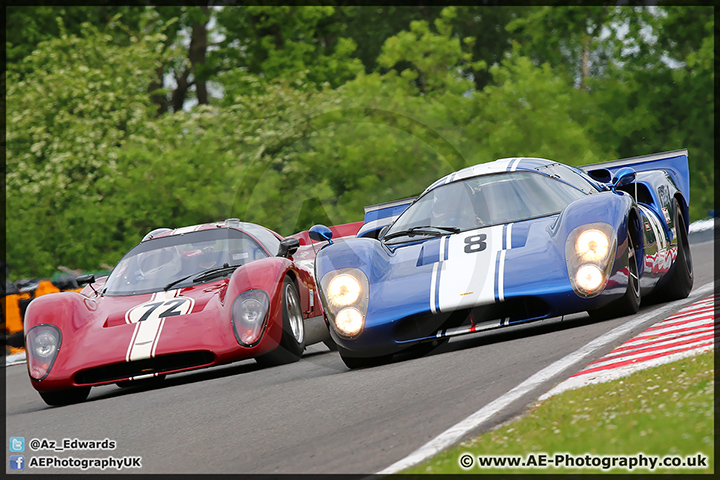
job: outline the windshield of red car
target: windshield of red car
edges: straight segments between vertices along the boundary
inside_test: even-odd
[[[556,214],[563,210],[568,204],[586,195],[581,191],[565,183],[543,174],[527,171],[516,171],[473,177],[440,186],[428,192],[407,208],[383,236],[389,237],[395,233],[407,231],[412,228],[429,227],[453,228],[464,231],[482,227],[519,221]],[[407,240],[405,236],[393,236],[400,241]]]
[[[116,266],[106,282],[104,294],[111,296],[142,294],[159,291],[169,284],[184,277],[226,265],[242,265],[251,261],[268,257],[268,253],[249,235],[231,228],[220,228],[156,238],[142,242],[129,251]],[[216,277],[204,281],[215,281]],[[188,278],[188,282],[192,283],[192,278]]]

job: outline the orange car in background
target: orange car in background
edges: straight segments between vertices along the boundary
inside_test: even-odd
[[[79,292],[82,288],[77,288],[77,284],[73,282],[69,285],[67,281],[59,285],[65,287],[72,287],[61,289],[49,280],[40,280],[34,288],[31,288],[35,285],[19,289],[7,290],[2,305],[4,322],[3,327],[5,334],[6,354],[13,354],[24,350],[23,325],[23,319],[24,313],[30,301],[40,296],[61,291],[74,291]]]

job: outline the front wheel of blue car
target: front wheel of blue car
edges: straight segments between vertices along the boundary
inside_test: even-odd
[[[299,360],[305,347],[304,336],[304,323],[301,306],[296,287],[290,278],[286,277],[283,284],[282,315],[283,320],[281,341],[279,346],[273,351],[256,358],[257,363],[264,367],[280,365],[295,362]]]
[[[635,314],[639,309],[641,297],[640,292],[638,266],[635,241],[629,231],[628,233],[628,245],[627,260],[628,282],[626,291],[623,297],[603,307],[588,312],[590,316],[593,320],[602,320]]]
[[[372,357],[357,357],[352,355],[350,351],[338,346],[338,350],[342,360],[348,368],[352,369],[367,368],[382,365],[388,363],[392,360],[392,354]]]

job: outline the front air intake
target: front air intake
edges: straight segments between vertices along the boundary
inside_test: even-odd
[[[136,361],[118,363],[82,370],[75,375],[75,383],[83,385],[114,382],[136,376],[151,374],[155,373],[159,374],[202,367],[211,365],[215,360],[214,354],[208,351],[195,351],[170,354]]]

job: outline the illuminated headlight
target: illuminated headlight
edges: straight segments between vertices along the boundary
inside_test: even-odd
[[[350,305],[357,301],[362,291],[362,288],[358,280],[354,277],[348,274],[343,274],[335,277],[328,283],[328,300],[333,306],[342,307]]]
[[[322,278],[320,285],[326,308],[326,313],[338,334],[347,337],[355,337],[363,331],[368,305],[369,283],[366,275],[360,269],[348,268],[334,271],[327,274]]]
[[[253,346],[259,341],[266,323],[269,301],[267,294],[260,290],[250,290],[239,295],[234,301],[232,307],[232,321],[234,333],[237,341],[244,346]]]
[[[607,236],[599,230],[591,229],[582,232],[578,237],[576,244],[576,253],[585,261],[599,262],[606,258],[609,248],[609,241]]]
[[[570,283],[577,294],[583,297],[591,297],[602,291],[612,268],[617,244],[615,231],[611,225],[604,223],[594,223],[577,227],[568,236],[565,249],[567,268]]]
[[[585,264],[580,267],[577,272],[575,278],[577,287],[585,293],[593,293],[604,283],[604,276],[602,271],[595,264]]]
[[[26,337],[27,365],[29,373],[32,379],[39,381],[44,379],[49,373],[55,360],[59,350],[61,342],[61,334],[59,329],[53,325],[44,324],[33,327],[29,330]]]
[[[349,307],[341,310],[335,318],[335,325],[339,331],[347,336],[356,336],[362,329],[364,320],[363,315],[359,310],[353,307]]]

